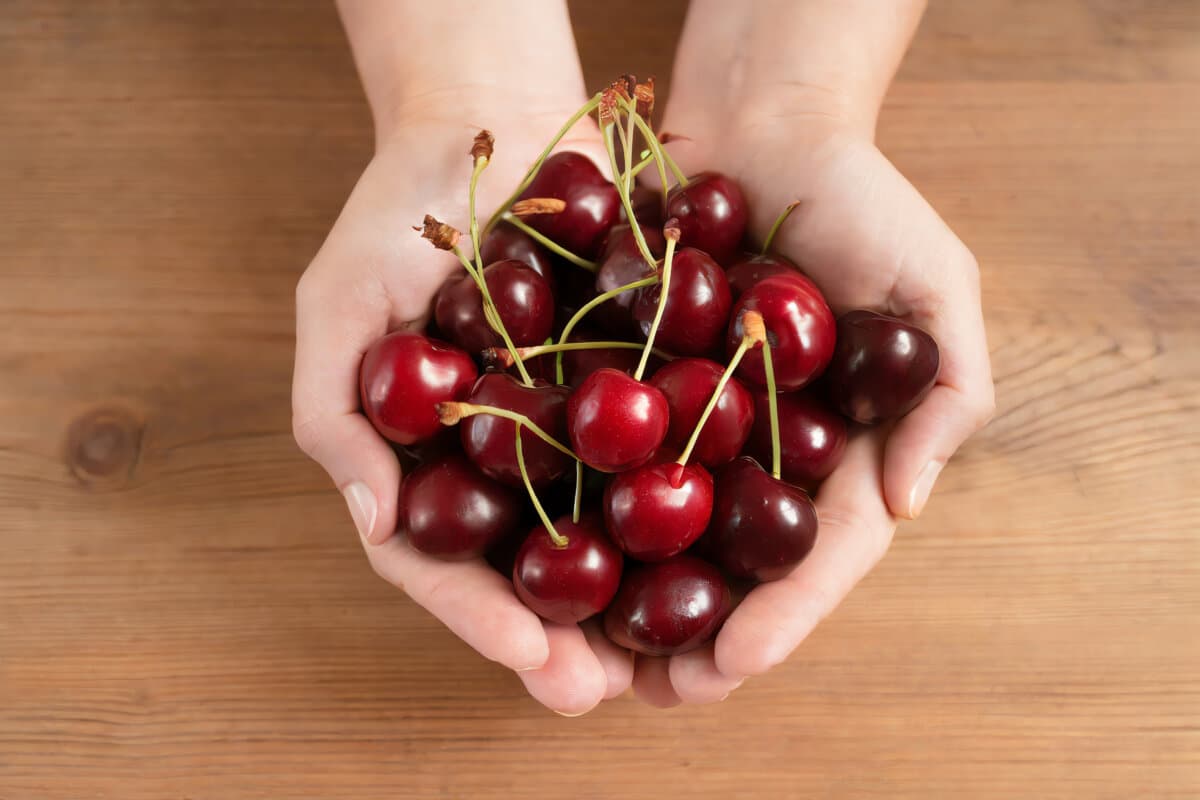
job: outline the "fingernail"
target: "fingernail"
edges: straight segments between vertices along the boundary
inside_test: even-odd
[[[377,508],[375,497],[364,483],[356,481],[346,486],[343,493],[356,527],[361,537],[369,541],[376,520]]]
[[[575,713],[569,713],[552,709],[551,710],[555,713],[562,717],[573,718],[577,717],[582,716],[587,713],[587,710]]]
[[[535,671],[542,668],[540,665],[535,665],[531,666],[525,667],[515,669],[515,672],[526,672]]]
[[[922,511],[930,495],[935,482],[944,465],[941,461],[931,460],[924,467],[916,479],[909,496],[908,519],[916,519]]]

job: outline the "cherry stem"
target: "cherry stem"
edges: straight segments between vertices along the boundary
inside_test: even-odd
[[[500,220],[503,215],[528,187],[553,149],[577,122],[589,114],[598,107],[603,93],[597,93],[569,118],[546,146],[538,158],[530,167],[522,181],[505,201],[500,205],[484,227],[483,233],[488,234]]]
[[[592,272],[596,271],[597,267],[596,263],[583,258],[563,247],[529,225],[520,218],[506,211],[501,217],[504,221],[514,226],[546,248],[575,265]]]
[[[488,156],[482,155],[475,158],[469,185],[469,231],[472,241],[475,264],[481,275],[484,267],[481,256],[481,247],[476,208],[476,192],[479,177],[490,161]]]
[[[647,340],[639,363],[634,375],[634,379],[640,381],[645,371],[654,342],[664,314],[667,303],[673,257],[678,236],[667,236],[666,250],[661,271],[659,300],[653,321],[647,335]]]
[[[622,137],[622,141],[624,149],[624,157],[623,161],[625,168],[623,179],[625,197],[631,197],[632,179],[633,142],[634,138],[635,121],[639,116],[634,108],[629,108],[627,104],[627,126]],[[637,224],[631,214],[630,218],[631,224]]]
[[[512,351],[517,350],[502,321],[490,295],[482,269],[477,271],[473,269],[469,260],[456,245],[452,250],[464,267],[474,280],[481,292],[484,314],[489,324],[500,336],[506,348]],[[525,386],[533,386],[533,380],[517,353],[515,363]]]
[[[763,344],[763,362],[766,378],[772,449],[772,466],[771,471],[772,477],[778,480],[781,476],[781,445],[778,414],[777,389],[770,344],[765,338]]]
[[[651,154],[654,158],[658,169],[664,200],[664,205],[669,189],[666,167],[669,164],[680,185],[686,186],[687,182],[686,178],[662,147],[651,127],[641,116],[636,113],[636,104],[627,101],[626,108],[630,110]]]
[[[761,255],[765,255],[769,252],[771,245],[779,230],[795,208],[801,204],[799,200],[791,202],[787,205],[776,219],[768,233],[760,252]]]
[[[527,416],[501,407],[463,402],[442,402],[437,404],[438,420],[444,425],[453,425],[467,417],[484,414],[502,417],[527,428],[546,443],[573,459],[578,460],[577,456],[568,448],[555,439]]]
[[[607,301],[625,292],[652,285],[658,281],[658,276],[654,275],[630,283],[601,294],[585,303],[566,323],[559,338],[559,344],[566,344],[569,337],[578,323],[592,310]],[[556,358],[556,383],[563,384],[563,364],[561,352]]]
[[[582,499],[583,481],[583,462],[576,460],[576,470],[575,491],[572,512],[572,519],[573,523],[578,524],[580,519]]]
[[[603,138],[610,163],[610,167],[615,179],[617,189],[638,248],[642,256],[652,268],[657,269],[657,262],[649,249],[632,208],[629,192],[625,189],[625,182],[620,179],[620,172],[617,166],[613,134],[614,122],[606,122],[602,131]]]
[[[718,403],[722,393],[745,354],[756,341],[749,336],[744,336],[733,356],[721,376],[684,449],[676,463],[685,467],[689,458],[698,441],[704,427]]]
[[[563,548],[569,543],[567,538],[559,534],[542,506],[529,478],[524,458],[522,439],[522,423],[518,422],[515,427],[515,439],[516,457],[523,481],[537,513],[556,547]]]
[[[631,173],[635,179],[647,166],[657,162],[652,153],[644,156],[642,158],[635,166]]]
[[[609,340],[602,341],[585,341],[550,344],[517,348],[522,358],[528,359],[544,355],[574,351],[587,350],[620,349],[635,349],[639,350],[644,347],[644,343]],[[653,354],[667,360],[673,360],[675,357],[656,348]],[[492,349],[498,351],[498,347]]]
[[[620,124],[616,124],[616,129],[623,151],[631,153],[632,147],[632,142],[625,129]],[[624,162],[624,169],[616,180],[619,182],[625,182],[626,178],[630,172],[630,159],[628,156]]]

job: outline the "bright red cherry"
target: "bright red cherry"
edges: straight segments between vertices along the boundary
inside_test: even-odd
[[[574,152],[560,152],[548,157],[521,198],[556,198],[565,201],[566,208],[559,213],[530,215],[523,219],[526,223],[559,245],[584,258],[594,258],[598,252],[606,233],[618,220],[621,201],[616,187],[605,178],[593,162],[584,155]]]
[[[747,207],[742,191],[734,180],[720,173],[705,172],[690,178],[686,186],[676,186],[669,192],[665,217],[678,219],[681,233],[681,244],[702,250],[724,264],[737,254],[746,229],[748,216]]]
[[[661,391],[667,399],[669,410],[669,427],[664,444],[681,453],[692,434],[724,371],[723,367],[715,362],[700,358],[682,358],[673,361],[660,368],[649,382]],[[711,469],[735,458],[746,442],[757,416],[751,393],[734,377],[726,384],[693,449],[691,459]]]
[[[464,400],[476,378],[477,368],[467,353],[454,346],[413,332],[397,331],[374,342],[364,355],[360,369],[360,397],[364,412],[377,431],[391,441],[401,445],[410,445],[433,439],[441,429],[435,407],[438,402]]]
[[[637,246],[631,227],[627,225],[620,225],[613,228],[606,241],[594,284],[595,294],[601,294],[632,283],[651,274],[651,269]],[[631,290],[615,297],[590,312],[589,319],[613,334],[619,336],[637,336],[641,329],[633,319],[632,309],[638,294],[637,290]],[[661,258],[665,250],[665,240],[660,230],[641,224],[641,229],[648,248],[656,258]]]
[[[707,254],[697,249],[686,247],[676,251],[673,257],[667,302],[654,345],[671,353],[684,356],[696,356],[710,353],[719,346],[728,321],[732,300],[724,270]],[[633,318],[639,323],[643,339],[648,335],[661,297],[661,285],[656,284],[638,289],[631,311]]]
[[[856,310],[843,315],[837,325],[837,347],[827,373],[827,383],[831,398],[843,414],[861,423],[872,424],[906,414],[926,396],[936,382],[940,366],[940,353],[936,341],[924,330],[903,320],[866,310]]]
[[[578,623],[602,611],[609,605],[619,586],[623,565],[622,553],[605,537],[599,515],[583,514],[579,523],[573,523],[570,516],[563,516],[554,522],[555,530],[568,541],[564,547],[557,546],[544,526],[539,525],[527,537],[517,554],[512,574],[515,590],[522,602],[542,618],[561,624]]]
[[[509,373],[482,374],[466,398],[468,403],[504,408],[524,415],[561,443],[565,438],[565,410],[568,388],[535,381],[532,387],[526,386]],[[523,486],[515,448],[515,422],[490,414],[478,414],[464,418],[460,424],[463,451],[488,476],[510,486]],[[571,465],[569,457],[545,442],[534,433],[523,429],[522,438],[524,460],[531,482],[535,488],[543,488],[564,475]]]
[[[547,283],[553,292],[555,288],[554,261],[548,251],[527,234],[508,223],[500,222],[488,235],[484,240],[481,249],[481,257],[485,266],[499,261],[510,260],[520,261],[538,273]]]
[[[711,522],[703,543],[705,552],[714,557],[727,572],[738,577],[767,581],[782,578],[807,556],[816,541],[818,520],[814,504],[803,489],[774,478],[751,458],[741,457],[721,470],[716,477],[716,494]]]
[[[653,456],[667,433],[669,412],[666,399],[659,390],[615,369],[603,368],[592,373],[571,395],[567,403],[567,427],[575,454],[594,469],[604,472],[619,472],[644,464]]]
[[[412,546],[421,552],[449,560],[464,560],[477,557],[515,528],[521,517],[524,499],[517,492],[486,477],[461,454],[451,453],[420,465],[406,477],[401,486],[398,511],[398,529],[406,533]]]
[[[507,260],[489,264],[483,272],[490,293],[506,329],[516,346],[530,346],[542,344],[552,331],[555,311],[554,297],[547,282],[535,271],[520,261]],[[469,352],[477,353],[489,347],[503,346],[503,340],[489,325],[484,315],[481,291],[469,276],[464,276],[443,285],[437,295],[434,312],[439,331]]]
[[[726,270],[726,276],[730,286],[732,296],[735,301],[746,291],[766,278],[781,275],[800,279],[805,282],[811,284],[811,280],[800,271],[798,266],[789,260],[776,254],[767,254],[763,255],[749,255]]]
[[[606,487],[603,504],[606,529],[618,546],[627,554],[642,561],[660,561],[680,553],[702,535],[709,522],[713,501],[713,477],[699,464],[680,465],[672,461],[647,465],[614,475]]]
[[[714,637],[732,610],[731,591],[717,568],[695,557],[681,555],[667,561],[639,566],[628,571],[604,618],[606,635],[617,645],[651,656],[670,656],[694,650]]]
[[[734,307],[726,342],[727,352],[732,355],[744,337],[742,317],[747,310],[756,310],[762,315],[771,347],[777,388],[782,392],[798,389],[821,374],[833,354],[836,334],[836,322],[824,298],[811,282],[798,280],[788,276],[778,275],[763,280],[744,293]],[[761,346],[748,351],[738,368],[737,374],[756,387],[765,387],[766,381]]]
[[[813,487],[828,476],[841,461],[847,442],[847,424],[841,416],[828,408],[820,398],[808,390],[799,392],[778,394],[777,401],[781,450],[781,474],[785,480],[807,487]],[[765,391],[754,392],[755,415],[753,427],[745,451],[766,465],[772,462],[772,446],[767,395]]]

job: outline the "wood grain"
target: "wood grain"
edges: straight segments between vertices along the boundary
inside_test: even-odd
[[[511,797],[750,797],[1193,798],[1200,795],[1200,191],[1200,13],[1192,1],[934,2],[886,105],[879,142],[980,256],[1000,407],[998,417],[949,467],[923,520],[903,527],[888,558],[789,663],[713,707],[657,712],[624,697],[579,720],[558,719],[524,697],[517,679],[480,658],[369,571],[339,497],[294,447],[288,428],[294,285],[370,154],[370,123],[334,11],[326,3],[11,0],[0,7],[0,560],[0,798]],[[648,4],[657,35],[613,33],[637,2],[574,5],[593,86],[621,65],[666,75],[679,4]]]

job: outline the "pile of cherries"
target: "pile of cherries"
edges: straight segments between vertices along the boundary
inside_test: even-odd
[[[427,333],[397,331],[376,342],[363,357],[360,389],[364,413],[409,465],[400,493],[398,527],[418,551],[449,560],[484,558],[511,578],[520,600],[543,618],[567,625],[603,612],[606,635],[619,645],[647,655],[671,655],[694,649],[714,637],[733,607],[732,587],[784,577],[810,553],[818,533],[818,516],[809,494],[836,468],[847,443],[847,419],[869,425],[905,414],[923,398],[938,377],[939,349],[929,334],[907,322],[869,310],[853,310],[836,320],[817,285],[769,244],[791,207],[783,212],[761,250],[747,251],[747,205],[737,182],[713,171],[684,177],[648,126],[654,84],[623,79],[592,99],[579,116],[597,110],[616,181],[612,182],[585,156],[568,151],[541,157],[506,203],[481,230],[474,213],[475,186],[493,151],[490,133],[475,137],[469,245],[460,248],[460,231],[427,216],[422,235],[458,256],[464,270],[439,289]],[[675,175],[674,187],[659,193],[634,185],[637,172],[650,166]]]

